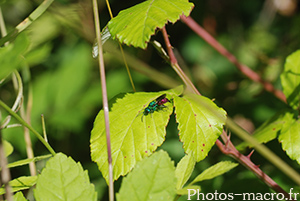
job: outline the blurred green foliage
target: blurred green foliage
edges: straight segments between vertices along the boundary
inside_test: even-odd
[[[45,116],[47,134],[50,143],[57,152],[62,152],[81,162],[84,168],[88,169],[91,181],[95,184],[99,199],[107,200],[106,184],[95,164],[91,162],[89,146],[90,133],[95,116],[101,108],[101,92],[97,62],[92,57],[92,45],[95,39],[91,4],[90,0],[74,1],[63,0],[55,2],[47,12],[14,41],[15,47],[22,38],[21,48],[15,53],[24,52],[23,68],[29,67],[30,74],[24,69],[20,70],[24,82],[25,104],[28,100],[27,92],[32,86],[33,102],[31,116],[32,126],[41,132],[41,113]],[[205,28],[243,63],[256,71],[264,78],[272,82],[276,87],[280,88],[279,75],[282,71],[285,58],[300,47],[299,11],[285,15],[280,14],[280,10],[273,8],[274,16],[266,18],[268,10],[264,6],[265,1],[252,0],[240,1],[235,0],[225,1],[208,0],[200,1],[193,0],[195,7],[190,15]],[[198,37],[181,22],[166,26],[172,44],[183,58],[187,73],[201,93],[211,98],[215,98],[218,105],[224,108],[231,117],[251,132],[279,110],[286,106],[271,94],[264,91],[261,86],[248,80],[229,62]],[[212,192],[216,190],[224,192],[266,192],[270,190],[252,174],[243,167],[237,167],[235,171],[205,182],[202,192]],[[120,93],[132,92],[124,65],[113,54],[105,53],[106,75],[109,99]],[[7,29],[10,30],[27,17],[40,2],[24,0],[0,1]],[[124,47],[125,51],[156,69],[178,80],[172,69],[155,51],[150,45],[146,50]],[[171,116],[171,121],[167,128],[167,138],[161,149],[168,150],[170,157],[177,163],[183,154],[182,144],[178,140],[177,124]],[[8,160],[12,161],[26,157],[25,145],[22,128],[3,129],[5,139],[13,145],[14,151]],[[285,179],[284,175],[267,162],[258,154],[254,153],[252,160],[281,185],[288,188],[290,181]],[[165,89],[138,71],[132,71],[133,79],[138,91],[157,91]],[[207,158],[196,165],[193,178],[208,167],[223,159],[230,160],[227,156],[222,155],[215,146]],[[9,105],[13,104],[15,93],[9,76],[4,83],[0,84],[0,99]],[[114,16],[121,10],[133,5],[141,1],[128,1],[115,0],[110,1]],[[266,145],[293,167],[298,167],[296,163],[285,156],[277,142],[271,142]],[[100,18],[102,28],[110,20],[104,1],[100,1]],[[46,152],[44,147],[32,137],[35,155],[40,155]],[[28,174],[28,169],[12,169],[12,178]],[[7,64],[3,64],[8,58],[0,57],[0,78]],[[163,44],[162,35],[158,33],[154,38]],[[0,50],[1,52],[14,50],[9,48],[12,44]],[[25,54],[26,45],[27,37],[30,44]],[[19,62],[19,58],[9,58],[15,62]],[[233,136],[232,142],[241,142]],[[184,196],[178,200],[187,200]],[[116,184],[117,193],[119,180]],[[10,65],[12,70],[15,65]],[[2,116],[6,115],[3,111]]]

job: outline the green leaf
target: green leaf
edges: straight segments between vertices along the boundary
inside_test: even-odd
[[[20,177],[10,181],[9,184],[11,186],[12,192],[16,192],[21,190],[28,189],[34,185],[36,184],[37,176],[24,176]],[[0,190],[0,195],[1,195],[5,194],[5,190],[4,187],[1,187]]]
[[[146,158],[138,163],[131,173],[130,172],[126,178],[124,178],[119,192],[116,196],[118,201],[128,201],[126,200],[135,201],[156,201],[160,200],[165,201],[172,201],[176,195],[175,184],[176,186],[175,170],[174,165],[170,158],[166,152],[161,150],[147,158]]]
[[[27,200],[24,196],[22,192],[18,192],[13,196],[13,200],[16,201],[27,201]]]
[[[287,155],[292,159],[297,161],[299,165],[300,163],[300,120],[298,119],[299,120],[294,119],[294,114],[290,113],[286,113],[285,117],[284,119],[286,123],[283,125],[281,133],[279,136],[278,140],[282,143],[282,149],[286,151]]]
[[[264,143],[266,143],[276,138],[279,134],[284,123],[286,123],[286,121],[284,119],[286,112],[288,112],[288,110],[284,110],[277,113],[271,118],[264,123],[256,130],[252,136],[254,138],[259,142]],[[253,147],[248,142],[244,142],[235,147],[239,150],[242,150],[246,148],[247,147]]]
[[[5,140],[3,140],[4,149],[5,151],[5,155],[6,157],[10,155],[13,151],[14,149],[12,145],[7,141]]]
[[[176,189],[181,189],[186,182],[190,177],[194,169],[195,163],[194,157],[190,155],[185,155],[180,161],[177,165],[175,172],[175,175],[177,179]]]
[[[287,99],[288,104],[294,109],[295,109],[299,108],[300,94],[300,50],[298,50],[287,57],[286,62],[284,67],[284,71],[281,75],[281,82],[283,89],[283,91]]]
[[[34,192],[35,197],[37,201],[44,200],[42,201],[53,200],[59,201],[61,200],[66,201],[66,200],[70,201],[95,200],[97,199],[97,193],[95,192],[94,185],[90,183],[87,171],[84,171],[80,163],[76,163],[73,159],[69,158],[62,153],[58,153],[52,158],[47,162],[46,166],[41,173],[38,178],[36,188]]]
[[[155,112],[146,116],[143,115],[143,112],[150,102],[154,100],[161,95],[165,93],[170,100],[175,94],[171,91],[164,91],[166,92],[153,93],[141,93],[127,94],[121,99],[117,99],[109,114],[110,124],[111,145],[111,149],[113,165],[113,179],[116,180],[121,175],[127,174],[134,166],[136,162],[149,155],[157,149],[157,147],[161,145],[165,139],[166,131],[166,126],[169,120],[169,116],[172,114],[173,108],[171,103],[166,103],[164,109]],[[106,138],[103,111],[101,110],[97,116],[94,123],[94,127],[91,133],[91,154],[92,160],[96,162],[100,171],[108,183],[108,170]]]
[[[27,37],[24,33],[19,34],[19,35],[14,42],[5,47],[0,47],[0,68],[1,66],[0,75],[0,80],[4,78],[8,75],[14,70],[21,67],[21,63],[25,61],[23,57],[29,45],[29,41]]]
[[[180,140],[183,142],[183,148],[187,154],[193,154],[197,162],[205,158],[219,136],[222,132],[223,125],[225,124],[226,118],[226,113],[223,109],[218,107],[209,99],[199,95],[191,94],[181,97],[175,97],[174,100],[176,118],[178,122]]]
[[[205,180],[208,180],[216,177],[225,173],[234,168],[239,164],[228,161],[222,161],[212,166],[204,171],[194,179],[191,183],[192,184]]]
[[[180,195],[185,195],[190,194],[188,193],[192,190],[195,192],[196,191],[200,192],[201,191],[201,187],[196,185],[191,185],[187,186],[183,188],[176,191],[177,194]]]
[[[168,21],[174,23],[178,20],[180,16],[184,14],[185,16],[189,15],[194,5],[186,0],[148,0],[120,12],[116,17],[109,21],[108,26],[110,32],[113,38],[117,38],[119,41],[128,45],[132,45],[135,47],[146,48],[151,36],[155,33],[156,28],[162,28]]]

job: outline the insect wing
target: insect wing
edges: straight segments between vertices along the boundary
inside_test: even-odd
[[[111,35],[108,28],[107,27],[105,28],[104,29],[101,34],[101,38],[102,46],[111,36]],[[97,42],[95,42],[93,47],[92,54],[93,54],[93,58],[97,58],[97,57],[99,53],[98,49],[98,45]]]
[[[156,99],[156,103],[159,104],[160,104],[160,103],[164,98],[165,100],[166,94],[164,94],[162,95],[157,98]]]

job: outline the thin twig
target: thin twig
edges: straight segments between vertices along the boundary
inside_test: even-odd
[[[175,71],[178,74],[185,84],[187,88],[187,90],[199,95],[200,95],[199,91],[196,88],[191,81],[182,70],[179,66],[176,58],[172,49],[172,45],[171,44],[165,27],[161,28],[163,36],[166,46],[167,50],[170,60],[170,62],[172,67]]]
[[[109,200],[112,201],[114,200],[114,196],[113,177],[113,168],[112,164],[111,147],[110,133],[109,120],[109,109],[107,97],[106,79],[105,74],[105,69],[104,65],[103,52],[101,38],[100,24],[100,20],[98,10],[97,0],[93,0],[93,8],[95,24],[96,33],[98,46],[99,54],[98,59],[100,71],[101,84],[102,92],[103,107],[105,123],[106,136],[107,152],[108,156],[109,184]]]
[[[286,103],[286,98],[282,91],[275,89],[273,85],[271,83],[264,80],[260,77],[260,75],[255,72],[245,65],[240,63],[239,62],[233,54],[232,54],[213,37],[204,29],[196,22],[189,16],[189,17],[182,15],[181,20],[188,26],[197,34],[210,45],[222,55],[225,57],[232,63],[247,77],[255,82],[261,83],[265,90],[270,92],[271,93],[272,93],[279,99]]]

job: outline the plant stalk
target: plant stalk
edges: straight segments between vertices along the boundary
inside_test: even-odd
[[[49,143],[47,143],[41,135],[30,125],[25,121],[17,114],[8,107],[4,102],[0,100],[0,106],[2,107],[12,116],[24,126],[28,128],[37,138],[41,141],[53,156],[56,154],[54,150],[52,148]]]
[[[109,109],[107,95],[106,79],[105,74],[105,69],[104,65],[103,52],[101,38],[100,24],[100,20],[98,10],[97,0],[93,0],[93,8],[95,24],[96,35],[97,37],[97,42],[99,53],[98,59],[100,71],[101,84],[102,92],[103,107],[105,123],[106,136],[107,152],[108,156],[109,184],[109,200],[112,201],[114,200],[114,196],[113,175],[113,168],[112,164],[111,147],[110,133],[109,118]]]
[[[160,30],[162,30],[164,40],[167,47],[167,51],[169,56],[171,65],[175,72],[178,74],[185,84],[188,90],[196,94],[201,95],[197,89],[196,88],[191,81],[182,70],[178,64],[177,60],[174,53],[172,49],[173,48],[171,44],[165,27],[164,27]]]

